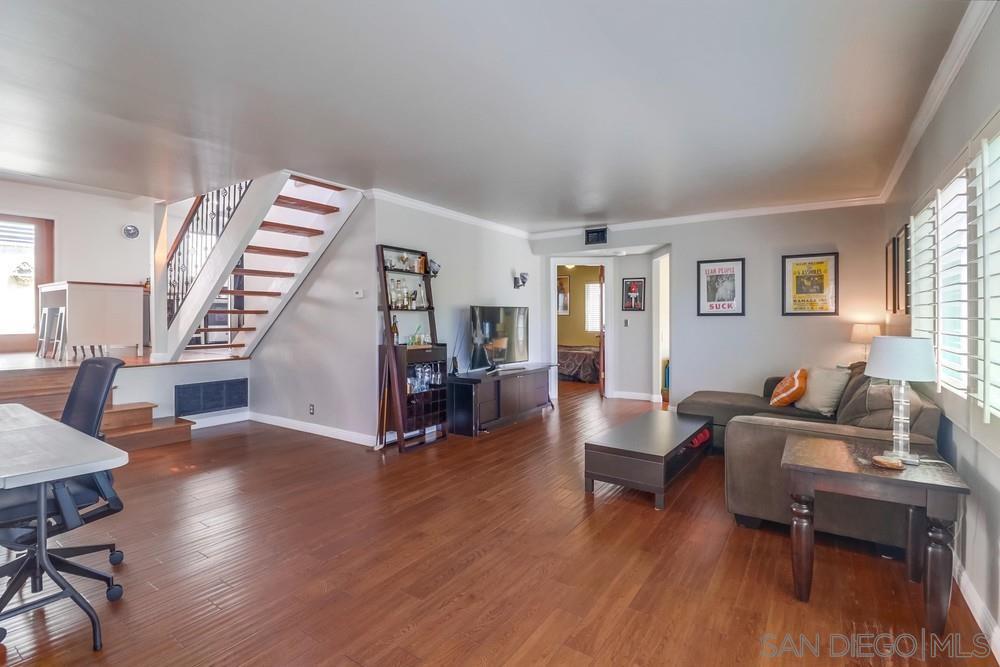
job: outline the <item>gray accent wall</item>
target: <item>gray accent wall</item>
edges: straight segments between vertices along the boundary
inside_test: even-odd
[[[880,206],[867,206],[762,216],[723,221],[609,231],[608,249],[642,246],[670,246],[670,297],[671,403],[675,403],[698,389],[759,392],[766,376],[787,373],[795,367],[856,361],[864,355],[862,347],[848,342],[852,322],[877,322],[883,317],[883,250],[870,242],[881,235],[883,216]],[[621,277],[651,276],[652,254],[616,258],[616,300],[608,314],[609,325],[615,327],[615,349],[609,352],[614,391],[649,394],[659,393],[652,381],[652,312],[624,314],[620,309]],[[783,317],[781,313],[781,256],[785,254],[840,251],[840,316]],[[697,317],[696,262],[700,260],[746,257],[746,317]],[[577,255],[584,249],[581,235],[533,240],[532,249],[547,256]],[[630,320],[628,329],[623,326],[626,315]]]
[[[951,396],[939,396],[946,415],[939,438],[941,450],[955,465],[973,491],[966,504],[966,515],[956,535],[956,552],[961,563],[959,574],[965,596],[982,626],[996,632],[996,620],[1000,615],[1000,424],[983,424],[976,410],[962,410],[963,402]],[[966,145],[1000,109],[1000,11],[994,11],[969,53],[965,62],[907,165],[885,208],[884,234],[878,239],[881,246],[908,221],[913,209],[951,167]],[[890,318],[889,331],[895,335],[910,335],[910,320],[904,313]],[[994,636],[994,651],[1000,644],[1000,636]]]

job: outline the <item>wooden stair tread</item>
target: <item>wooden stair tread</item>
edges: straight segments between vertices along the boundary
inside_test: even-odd
[[[224,327],[221,326],[217,327],[200,327],[196,329],[196,333],[211,333],[216,332],[220,333],[229,332],[251,332],[256,330],[256,327]]]
[[[279,195],[273,204],[276,206],[309,212],[324,215],[335,213],[340,211],[339,207],[285,195]]]
[[[190,428],[193,422],[189,420],[171,416],[166,417],[154,418],[151,424],[145,425],[138,425],[106,430],[104,433],[107,438],[115,438],[130,435],[166,430]]]
[[[274,291],[255,290],[237,289],[226,289],[219,290],[221,295],[248,296],[276,297],[280,297],[282,293]]]
[[[189,345],[184,348],[187,350],[200,350],[223,349],[228,349],[241,348],[245,347],[245,343],[211,343],[209,344],[199,344]]]
[[[345,190],[345,188],[340,186],[335,185],[307,177],[298,175],[291,175],[288,179],[306,185],[312,185],[340,192]]]
[[[248,245],[245,249],[244,253],[289,257],[304,257],[308,256],[309,252],[288,249],[268,247],[266,246]]]
[[[239,315],[264,315],[268,313],[268,310],[252,309],[211,309],[206,312],[210,314]]]
[[[319,236],[324,234],[324,230],[315,228],[289,224],[265,220],[260,226],[259,230],[263,231],[288,234],[309,237]]]
[[[256,277],[269,277],[292,278],[296,276],[294,272],[259,269],[237,268],[232,271],[232,275]]]
[[[158,407],[157,403],[143,402],[134,402],[132,403],[126,403],[118,404],[106,407],[104,411],[105,415],[110,414],[134,410],[146,409],[150,409]]]

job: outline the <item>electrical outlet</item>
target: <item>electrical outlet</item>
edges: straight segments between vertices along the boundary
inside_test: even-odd
[[[309,416],[310,415],[314,415],[315,413],[315,405],[313,404],[309,404],[308,409]]]

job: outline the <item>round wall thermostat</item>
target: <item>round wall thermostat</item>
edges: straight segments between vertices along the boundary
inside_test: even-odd
[[[122,227],[122,233],[125,238],[130,240],[135,239],[140,235],[140,231],[138,227],[134,225],[129,224]]]

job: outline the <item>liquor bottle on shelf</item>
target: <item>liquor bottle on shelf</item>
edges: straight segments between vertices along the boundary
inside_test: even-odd
[[[397,319],[395,315],[392,318],[391,331],[393,339],[394,344],[397,345],[399,344],[399,332]]]
[[[422,282],[418,285],[417,294],[417,300],[416,298],[418,308],[426,308],[428,304],[426,296],[426,291],[423,283]]]

